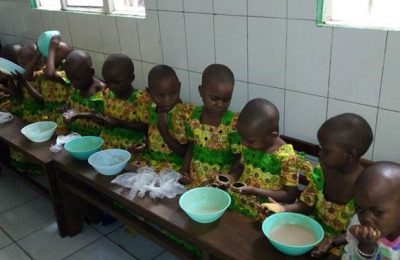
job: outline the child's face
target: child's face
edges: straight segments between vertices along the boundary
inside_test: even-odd
[[[92,85],[94,72],[92,68],[88,67],[83,67],[85,68],[74,66],[65,66],[65,71],[69,80],[70,80],[73,87],[82,90],[84,90],[88,88]]]
[[[400,200],[397,191],[388,191],[383,187],[372,187],[369,189],[355,189],[354,196],[356,204],[356,209],[359,220],[362,225],[375,227],[381,231],[382,235],[391,239],[397,238],[400,234]]]
[[[321,165],[323,165],[329,168],[342,168],[347,162],[346,158],[346,154],[347,154],[345,149],[332,140],[328,138],[319,137],[318,139],[320,144],[319,160]]]
[[[114,67],[110,68],[110,67],[103,70],[103,77],[106,84],[108,88],[112,91],[118,96],[124,96],[124,94],[128,92],[132,87],[131,85],[134,79],[134,75],[133,71],[130,71],[126,69],[118,67]]]
[[[180,100],[180,82],[176,78],[172,77],[165,77],[161,78],[155,79],[150,80],[149,85],[148,91],[152,99],[156,104],[159,112],[167,112],[171,110]]]
[[[274,133],[270,133],[270,134],[267,133],[261,129],[254,129],[254,127],[250,127],[246,125],[244,125],[239,121],[237,125],[237,129],[241,137],[241,141],[244,146],[250,149],[258,150],[262,151],[266,151],[271,147],[273,143]]]
[[[220,82],[213,80],[206,83],[208,84],[200,85],[199,88],[200,95],[202,98],[205,110],[206,110],[210,113],[216,116],[221,116],[225,114],[229,107],[231,101],[233,90],[233,85],[229,83]]]

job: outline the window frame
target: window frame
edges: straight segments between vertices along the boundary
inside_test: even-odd
[[[40,0],[30,0],[31,7],[35,9],[42,10],[56,11],[67,12],[77,12],[81,13],[100,14],[106,15],[123,16],[128,16],[138,18],[145,18],[146,16],[145,7],[143,7],[143,11],[139,10],[133,11],[119,11],[114,10],[114,0],[102,0],[103,6],[101,7],[69,6],[68,7],[67,0],[56,0],[60,2],[60,9],[56,9],[45,7],[40,6],[39,3]]]
[[[368,29],[376,30],[393,31],[400,31],[400,24],[396,27],[388,25],[368,24],[358,25],[360,24],[340,23],[327,23],[324,19],[324,12],[331,12],[328,8],[332,6],[330,6],[326,7],[325,3],[328,2],[335,1],[333,0],[317,0],[317,16],[316,18],[317,26],[324,27],[332,27],[347,28]]]

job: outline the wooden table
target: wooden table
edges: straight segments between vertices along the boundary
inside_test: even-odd
[[[66,229],[69,235],[74,235],[82,231],[82,225],[89,203],[105,211],[125,224],[133,226],[137,230],[169,250],[181,258],[193,258],[193,256],[184,251],[160,233],[160,228],[172,233],[199,247],[203,253],[203,258],[242,259],[308,259],[308,256],[292,257],[283,255],[273,248],[261,231],[260,224],[236,212],[228,211],[218,221],[208,224],[201,224],[193,221],[179,208],[178,198],[172,199],[153,200],[149,197],[129,199],[129,190],[109,182],[116,176],[110,177],[97,174],[87,162],[77,160],[62,151],[54,160],[55,171],[63,202],[66,224]],[[155,224],[160,227],[155,229],[149,222]],[[143,217],[146,221],[139,220],[138,216]]]
[[[55,155],[49,151],[50,145],[55,143],[55,137],[48,141],[40,143],[34,143],[27,139],[20,131],[27,123],[18,118],[14,118],[11,122],[0,124],[0,167],[6,169],[32,188],[51,201],[58,226],[60,235],[65,236],[63,221],[62,217],[63,217],[60,198],[57,187],[55,178],[53,172],[53,159]],[[22,173],[14,169],[10,164],[10,157],[9,149],[12,148],[21,153],[28,158],[41,167],[44,173],[44,176],[34,176]]]

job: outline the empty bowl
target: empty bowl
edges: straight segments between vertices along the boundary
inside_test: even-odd
[[[262,225],[262,230],[272,245],[279,251],[288,255],[295,256],[305,254],[322,241],[324,236],[324,232],[320,224],[312,218],[301,214],[289,212],[282,212],[270,216],[265,219]]]
[[[38,48],[40,52],[43,56],[48,57],[49,48],[52,37],[57,36],[55,35],[60,35],[60,32],[56,30],[52,30],[50,31],[46,31],[41,33],[38,38],[37,43]]]
[[[57,127],[57,123],[50,121],[41,121],[39,122],[33,123],[28,125],[21,129],[21,133],[26,137],[33,142],[44,142],[50,139],[54,133]]]
[[[70,141],[69,141],[64,145],[64,149],[70,154],[74,157],[80,160],[87,160],[90,156],[91,155],[96,152],[99,151],[104,142],[102,138],[95,136],[82,136],[84,137],[79,137]]]
[[[198,187],[185,192],[179,199],[179,204],[180,206],[190,218],[197,222],[202,223],[210,223],[215,221],[220,218],[231,203],[231,199],[228,193],[220,189],[211,187]]]
[[[21,74],[22,74],[26,71],[23,68],[16,64],[6,59],[2,58],[0,58],[0,71],[5,74],[10,75],[16,71]]]
[[[131,157],[131,155],[128,151],[121,149],[107,149],[95,153],[91,155],[88,159],[89,164],[94,167],[97,172],[104,175],[114,175],[120,173],[124,168],[127,164]]]

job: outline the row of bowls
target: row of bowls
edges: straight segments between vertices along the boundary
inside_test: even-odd
[[[309,217],[296,213],[282,212],[266,218],[262,225],[262,230],[273,246],[280,251],[289,255],[302,255],[310,250],[323,239],[324,233],[321,226],[314,220]],[[85,136],[71,140],[64,145],[64,149],[72,156],[80,160],[88,160],[88,163],[94,167],[96,171],[104,175],[113,175],[121,172],[131,158],[131,154],[127,151],[119,149],[110,149],[99,151],[103,143],[103,139],[96,136]],[[199,187],[186,192],[179,198],[179,205],[190,218],[199,223],[210,223],[219,219],[224,213],[231,203],[231,197],[227,192],[213,187]],[[304,245],[288,245],[271,237],[271,235],[277,228],[286,224],[302,226],[312,232],[315,238],[315,242]],[[32,123],[20,130],[27,138],[34,142],[41,142],[49,140],[55,131],[57,124],[49,121]]]

